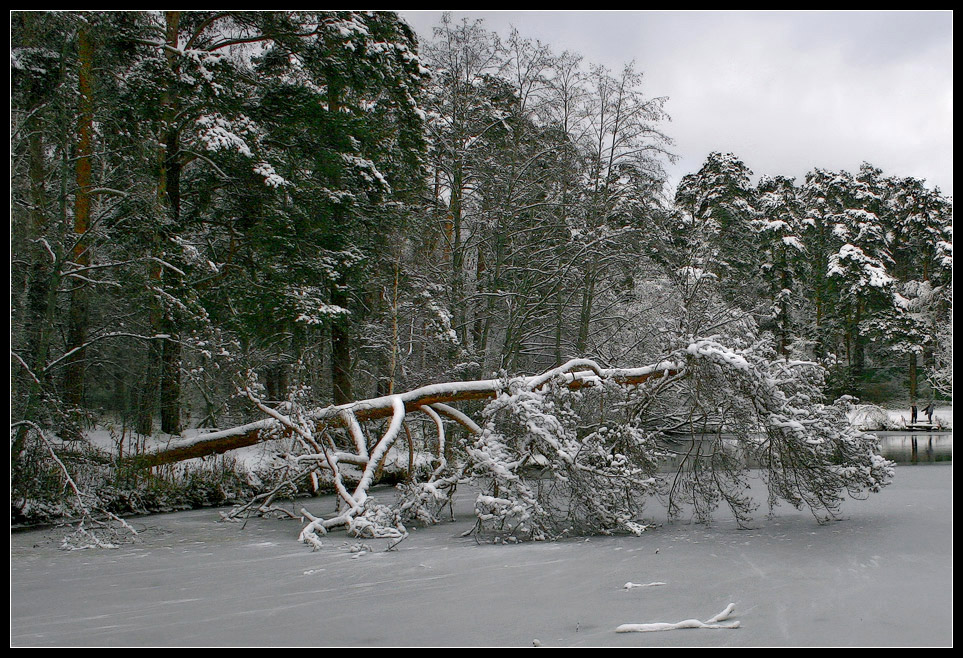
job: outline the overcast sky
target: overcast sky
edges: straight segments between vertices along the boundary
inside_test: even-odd
[[[922,12],[891,11],[845,12],[453,11],[453,20],[483,18],[487,27],[505,37],[513,25],[523,37],[540,40],[558,52],[568,50],[582,54],[587,62],[602,64],[616,72],[632,60],[644,74],[646,95],[669,97],[665,108],[673,120],[662,128],[672,139],[680,162],[667,168],[673,185],[685,174],[698,170],[710,151],[733,152],[757,175],[787,175],[801,180],[814,167],[855,172],[865,160],[891,175],[914,176],[953,195],[952,144],[952,11]],[[424,41],[429,39],[443,12],[438,11],[399,11]]]

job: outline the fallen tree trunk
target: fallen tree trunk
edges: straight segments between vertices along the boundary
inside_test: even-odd
[[[477,425],[463,414],[447,404],[463,401],[494,398],[515,386],[536,389],[555,381],[574,390],[608,379],[622,385],[638,385],[653,377],[672,376],[681,371],[680,363],[662,362],[641,368],[623,369],[602,369],[593,360],[576,359],[538,376],[442,383],[429,385],[403,393],[330,406],[313,411],[307,417],[319,429],[326,426],[350,427],[354,423],[392,417],[395,412],[395,399],[399,397],[406,413],[430,409],[461,424],[471,431],[477,431]],[[146,468],[206,456],[253,445],[278,436],[277,431],[282,426],[276,419],[269,418],[253,423],[183,439],[176,439],[164,446],[152,449],[124,460],[127,465]],[[290,434],[290,429],[282,428],[283,434]]]

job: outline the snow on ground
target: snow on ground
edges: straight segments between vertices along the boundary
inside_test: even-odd
[[[61,551],[55,529],[11,534],[11,645],[108,646],[182,645],[387,646],[612,646],[950,646],[952,642],[952,466],[944,464],[898,466],[894,484],[865,501],[848,501],[841,521],[820,527],[808,513],[781,507],[773,520],[761,516],[750,531],[721,518],[711,528],[676,521],[638,536],[597,537],[548,543],[483,544],[458,535],[471,526],[471,491],[459,492],[455,522],[416,530],[392,552],[384,552],[384,540],[357,541],[339,533],[326,537],[324,549],[313,552],[297,541],[300,522],[252,518],[247,525],[218,523],[218,510],[206,509],[133,519],[140,541],[115,550]],[[619,626],[709,619],[733,602],[739,629],[685,629],[654,633],[615,633]],[[330,498],[298,502],[316,513],[334,505]],[[665,583],[649,587],[626,587],[627,583]]]

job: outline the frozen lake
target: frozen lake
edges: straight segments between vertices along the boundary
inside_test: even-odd
[[[286,646],[531,646],[536,638],[543,646],[950,646],[952,642],[952,467],[946,462],[899,466],[894,484],[866,501],[847,501],[842,521],[819,527],[809,513],[781,507],[773,520],[760,515],[753,529],[740,531],[732,521],[722,520],[709,527],[680,522],[662,525],[640,537],[612,537],[514,545],[481,544],[458,535],[470,526],[471,494],[461,493],[456,522],[415,530],[394,552],[384,552],[384,541],[366,541],[375,552],[351,553],[355,540],[333,533],[317,553],[297,542],[299,522],[254,518],[246,525],[218,523],[218,510],[207,509],[134,519],[140,540],[115,550],[61,551],[56,530],[20,532],[11,535],[11,646],[279,645]],[[740,628],[733,630],[686,629],[652,633],[614,633],[619,624],[708,619],[732,601]],[[317,499],[299,502],[315,512],[325,511],[331,502]],[[627,582],[651,586],[625,589]]]

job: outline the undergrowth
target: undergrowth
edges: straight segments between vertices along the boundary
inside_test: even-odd
[[[50,451],[39,441],[31,441],[11,470],[11,525],[15,527],[64,522],[81,517],[91,510],[122,516],[180,510],[229,504],[256,494],[263,483],[252,484],[235,461],[231,457],[217,456],[190,463],[139,470],[118,468],[111,455],[83,441],[51,443],[60,464],[51,458]],[[77,496],[68,482],[68,473],[82,495]]]
[[[219,455],[146,469],[120,466],[112,453],[83,440],[65,441],[33,433],[11,469],[11,528],[75,522],[96,509],[104,519],[114,514],[120,517],[245,503],[290,478],[293,472],[286,465],[268,464],[254,473],[232,456]],[[323,478],[304,478],[291,481],[277,497],[287,499],[331,493],[334,487]],[[395,468],[385,468],[378,480],[383,484],[397,484],[405,480],[408,475]],[[74,491],[71,480],[81,494]]]

